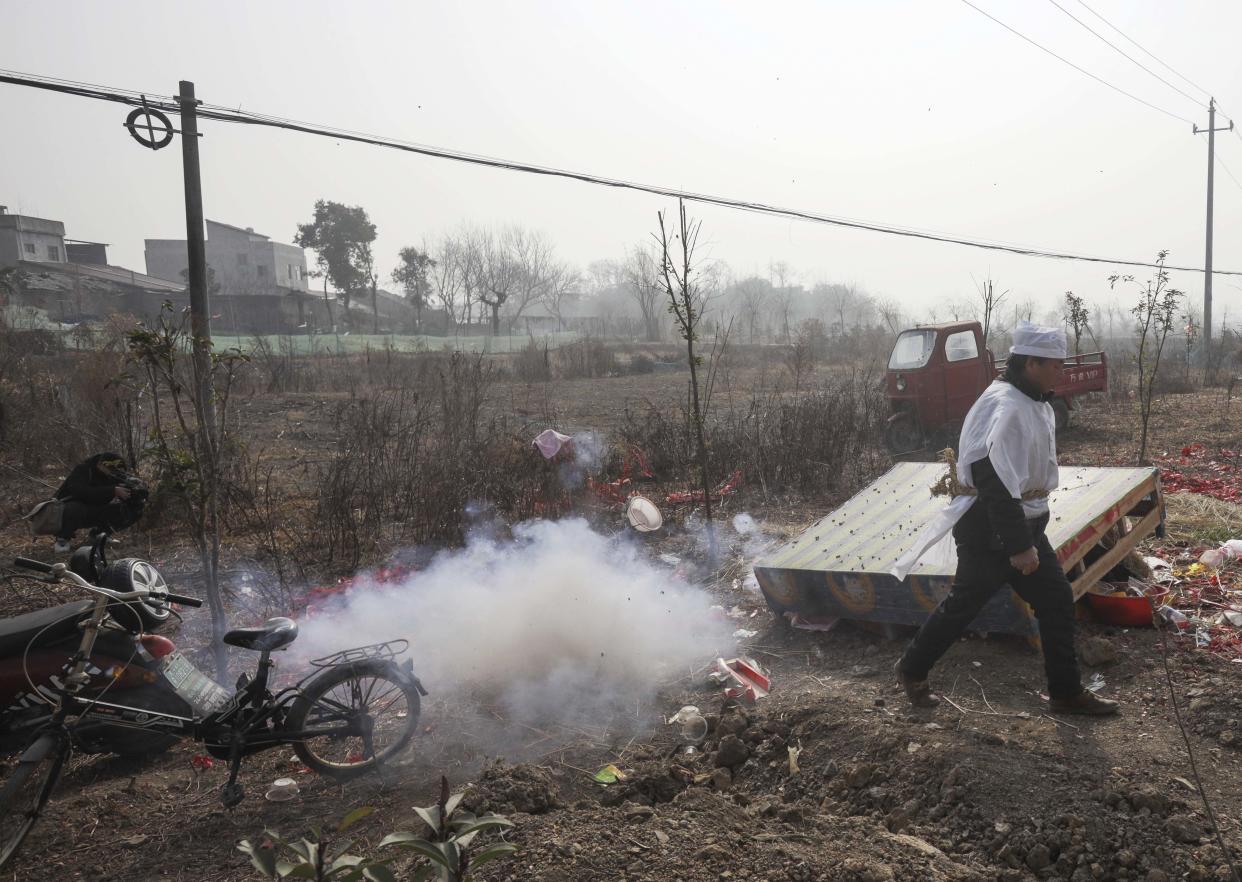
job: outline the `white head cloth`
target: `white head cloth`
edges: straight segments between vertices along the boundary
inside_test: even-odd
[[[1067,338],[1064,329],[1060,328],[1039,326],[1024,320],[1019,322],[1013,333],[1013,344],[1010,350],[1011,354],[1033,356],[1054,359],[1065,359],[1067,355]]]

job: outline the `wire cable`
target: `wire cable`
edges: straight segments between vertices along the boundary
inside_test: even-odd
[[[1165,115],[1189,124],[1194,125],[1193,121],[1189,119],[1145,100],[1117,86],[1090,72],[1032,39],[974,4],[969,0],[961,0],[968,6],[1025,41],[1058,60],[1103,85],[1133,100]]]
[[[1049,2],[1089,32],[1141,69],[1193,102],[1197,105],[1201,103],[1199,99],[1175,85],[1128,54],[1123,50],[1088,25],[1055,0],[1049,0]]]
[[[1241,190],[1242,188],[1242,182],[1233,173],[1229,167],[1221,157],[1219,150],[1213,152],[1215,162]],[[1206,137],[1207,133],[1205,129],[1196,134]]]
[[[1239,181],[1217,152],[1214,157],[1216,161],[1237,186],[1242,190],[1242,181]]]
[[[1160,268],[1159,263],[1088,255],[1021,245],[1008,244],[831,215],[607,177],[565,169],[531,164],[400,141],[388,138],[211,105],[198,107],[198,117],[223,122],[267,127],[344,140],[495,169],[558,178],[737,210],[913,239],[957,245],[1030,257],[1145,268]],[[146,106],[173,114],[180,113],[179,104],[165,99],[138,98],[108,91],[100,86],[76,86],[0,70],[0,82],[43,89],[139,107]],[[1174,266],[1164,265],[1164,270],[1203,273],[1203,267]],[[1215,275],[1242,276],[1242,270],[1214,270]]]
[[[1114,31],[1149,57],[1207,97],[1211,98],[1212,94],[1183,75],[1132,39],[1082,0],[1078,0],[1079,4]]]

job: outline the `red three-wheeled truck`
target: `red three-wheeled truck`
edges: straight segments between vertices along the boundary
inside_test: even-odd
[[[953,443],[968,410],[983,391],[1004,369],[1004,360],[998,362],[984,344],[981,324],[976,321],[915,326],[900,333],[891,354],[886,375],[886,390],[891,408],[884,439],[891,453],[900,454],[920,450],[931,444]],[[1057,385],[1052,402],[1058,430],[1068,425],[1075,397],[1108,389],[1107,356],[1102,352],[1071,355],[1065,362],[1061,382]]]

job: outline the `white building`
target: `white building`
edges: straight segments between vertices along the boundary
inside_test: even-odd
[[[65,230],[63,222],[8,213],[7,207],[0,205],[0,266],[14,266],[20,261],[62,263],[66,262],[64,236]]]

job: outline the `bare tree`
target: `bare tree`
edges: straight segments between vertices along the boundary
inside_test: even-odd
[[[1080,355],[1080,342],[1083,332],[1089,329],[1089,312],[1082,297],[1074,295],[1072,291],[1065,291],[1065,298],[1064,319],[1071,332],[1073,338],[1074,354]]]
[[[512,295],[507,305],[507,312],[515,319],[520,317],[526,308],[542,299],[552,275],[557,269],[554,257],[554,248],[549,238],[543,233],[514,226],[506,229],[500,236],[501,242],[514,266],[514,281]]]
[[[994,287],[994,283],[990,276],[981,283],[977,283],[978,296],[982,310],[982,330],[985,349],[991,347],[991,335],[994,317],[997,309],[1009,294],[1008,290],[997,294]]]
[[[702,357],[696,353],[695,348],[708,292],[699,287],[697,276],[700,270],[695,255],[701,223],[687,219],[684,203],[679,200],[678,225],[671,229],[666,225],[664,212],[658,212],[659,229],[656,235],[660,256],[660,278],[669,309],[673,315],[680,335],[686,344],[691,380],[691,416],[697,445],[710,557],[714,562],[717,558],[716,538],[712,518],[709,458],[704,429],[705,409],[700,390],[699,370],[703,363]]]
[[[830,320],[826,324],[835,328],[838,335],[844,336],[850,324],[850,318],[855,310],[857,292],[854,285],[820,283],[815,286],[812,293],[816,300],[821,302]]]
[[[424,251],[433,255],[430,273],[430,283],[436,302],[454,324],[464,323],[465,311],[463,299],[464,287],[463,271],[459,243],[450,236],[444,236],[433,249],[424,248]]]
[[[140,324],[126,334],[128,362],[136,375],[130,378],[147,392],[152,414],[150,453],[164,477],[161,486],[182,504],[202,566],[202,575],[212,622],[212,644],[217,678],[224,680],[228,673],[227,655],[222,639],[228,625],[219,576],[222,528],[221,501],[222,476],[227,473],[238,446],[230,425],[230,402],[237,371],[249,358],[236,349],[211,353],[205,391],[196,382],[186,382],[186,360],[192,342],[185,315],[178,315],[167,302],[153,325]]]
[[[485,305],[484,300],[487,282],[487,265],[488,235],[486,231],[472,226],[464,226],[459,238],[459,258],[462,276],[466,325],[474,324],[475,307]],[[480,308],[480,318],[484,318],[484,310]]]
[[[1185,335],[1185,381],[1189,387],[1191,380],[1191,374],[1190,370],[1194,346],[1201,333],[1201,325],[1199,321],[1199,312],[1192,306],[1188,305],[1182,316]]]
[[[732,287],[732,291],[736,296],[738,310],[747,329],[749,343],[754,344],[756,340],[756,332],[760,319],[771,296],[771,285],[768,281],[755,276],[750,276],[735,283]]]
[[[780,323],[781,335],[781,340],[788,344],[792,339],[791,312],[799,289],[789,283],[793,275],[787,263],[783,261],[769,262],[769,279],[772,289],[776,316]]]
[[[490,309],[491,314],[492,336],[499,336],[500,324],[500,311],[519,287],[520,269],[503,237],[491,231],[484,231],[480,241],[480,301]]]
[[[575,268],[567,264],[556,264],[549,270],[540,299],[548,311],[557,320],[557,331],[565,330],[564,314],[565,308],[581,296],[581,275]]]
[[[661,306],[661,298],[664,293],[661,280],[660,260],[643,246],[636,246],[627,254],[624,267],[627,292],[639,308],[645,328],[647,340],[653,342],[660,340],[661,336],[660,318],[662,313]]]
[[[1168,335],[1174,324],[1177,307],[1185,292],[1169,286],[1169,276],[1164,266],[1168,251],[1160,251],[1158,255],[1154,275],[1145,283],[1138,283],[1132,275],[1113,275],[1109,277],[1110,286],[1115,287],[1119,283],[1133,284],[1138,294],[1138,300],[1131,312],[1137,323],[1136,333],[1137,345],[1136,362],[1139,374],[1138,386],[1141,432],[1137,464],[1141,465],[1145,462],[1149,423],[1162,352]]]
[[[903,329],[905,321],[901,307],[896,301],[888,297],[876,299],[876,308],[885,326],[891,334],[896,334]]]
[[[1031,321],[1037,304],[1029,297],[1021,301],[1018,301],[1013,304],[1013,317],[1015,326],[1020,321]]]

